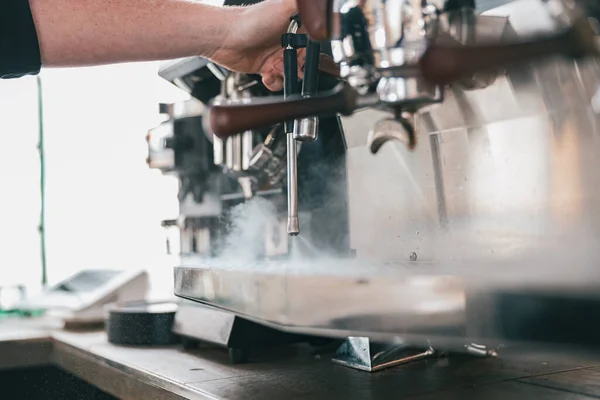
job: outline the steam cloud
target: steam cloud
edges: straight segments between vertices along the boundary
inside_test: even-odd
[[[219,258],[231,261],[253,261],[258,259],[263,256],[265,248],[264,236],[267,224],[271,224],[277,221],[277,212],[275,206],[268,200],[260,197],[256,197],[251,200],[233,207],[229,212],[227,232],[221,244],[219,252]]]

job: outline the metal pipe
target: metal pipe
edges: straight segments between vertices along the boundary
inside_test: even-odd
[[[293,133],[294,129],[294,121],[286,121],[285,126],[287,145],[287,183],[288,211],[287,234],[294,236],[299,235],[298,204],[297,156],[297,148]],[[288,45],[284,50],[284,97],[299,93],[299,89],[297,61],[297,53],[296,49]],[[287,33],[296,34],[298,29],[298,22],[295,20],[291,20]]]
[[[233,142],[234,137],[230,137],[226,139],[225,144],[225,157],[226,167],[231,170],[233,170],[234,149]]]
[[[242,134],[242,141],[241,145],[242,155],[242,161],[241,159],[242,169],[245,171],[249,169],[253,150],[253,135],[252,131],[247,131]]]
[[[207,67],[213,74],[216,78],[222,82],[226,80],[228,76],[226,72],[225,72],[218,66],[211,62],[209,62],[208,64],[207,62]]]
[[[238,134],[228,139],[232,141],[232,157],[233,155],[232,164],[232,171],[242,171],[242,134]]]
[[[299,234],[298,203],[297,180],[297,145],[292,132],[287,132],[287,166],[288,184],[287,188],[288,212],[287,233],[290,235],[295,236]]]
[[[254,144],[254,136],[253,131],[249,130],[242,133],[242,144],[241,142],[242,150],[242,170],[246,171],[250,168],[251,160],[253,154]],[[255,80],[251,82],[244,85],[239,85],[237,88],[239,97],[243,100],[242,101],[251,99],[252,95],[249,89],[259,81]]]
[[[225,148],[225,144],[223,140],[213,134],[213,155],[214,165],[219,166],[223,166],[226,162]],[[213,70],[213,74],[221,81],[221,88],[220,93],[217,97],[215,103],[218,104],[223,102],[227,97],[228,84],[227,86],[228,77],[224,75],[222,80]],[[217,67],[212,64],[210,62],[209,65],[213,65],[216,69]],[[220,70],[216,71],[220,73]]]
[[[224,145],[223,140],[219,138],[215,135],[213,135],[213,153],[214,165],[219,166],[223,165],[224,161]]]

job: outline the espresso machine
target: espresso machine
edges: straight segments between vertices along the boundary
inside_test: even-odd
[[[201,129],[211,154],[210,173],[219,184],[205,187],[220,200],[207,256],[190,258],[175,268],[175,295],[283,333],[341,339],[334,362],[369,372],[458,350],[478,356],[495,356],[502,345],[539,347],[598,346],[598,318],[600,198],[599,156],[600,66],[597,61],[599,8],[595,2],[556,0],[477,1],[423,0],[298,0],[299,15],[291,18],[288,31],[282,38],[286,68],[284,93],[269,93],[250,77],[236,74],[229,85],[223,68],[202,60],[218,82],[203,101]],[[250,224],[261,234],[232,235],[229,221],[266,213],[243,207],[260,198],[276,211],[278,231],[288,244],[279,251],[245,252],[248,236],[263,246],[267,237],[260,223]],[[292,74],[297,49],[306,51],[305,80]],[[236,170],[225,157],[245,148],[250,156]],[[203,79],[180,76],[175,80],[200,84]],[[197,197],[188,203],[199,209],[207,202]],[[278,161],[256,163],[264,152]]]
[[[180,103],[160,105],[160,113],[165,116],[164,122],[148,131],[148,166],[179,179],[179,218],[161,222],[167,230],[179,230],[181,265],[188,266],[214,264],[241,259],[251,262],[288,259],[292,253],[311,257],[326,251],[344,259],[353,255],[349,245],[346,163],[346,147],[339,117],[333,115],[308,128],[313,136],[322,135],[321,140],[299,144],[295,150],[295,179],[292,187],[298,194],[293,199],[295,218],[288,217],[288,144],[285,132],[293,129],[279,122],[241,132],[223,139],[213,134],[208,118],[211,107],[230,104],[242,104],[253,99],[281,95],[267,90],[259,76],[232,72],[200,56],[172,61],[160,67],[159,76],[189,94],[191,99]],[[193,301],[182,301],[176,317],[175,332],[182,336],[186,346],[195,346],[198,341],[216,344],[229,348],[232,362],[247,362],[251,348],[293,342],[308,342],[314,345],[328,342],[315,335],[291,334],[259,324],[238,314],[205,306]],[[311,79],[311,91],[330,90],[339,82],[335,76],[319,74]],[[292,243],[289,229],[297,231],[302,228],[304,243]],[[294,39],[297,46],[303,47],[302,36]],[[298,80],[295,85],[300,93],[302,86]],[[226,6],[239,5],[235,2],[226,2]]]

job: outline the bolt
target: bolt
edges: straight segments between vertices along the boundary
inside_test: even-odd
[[[410,255],[410,261],[417,261],[417,254],[414,252],[413,251]]]

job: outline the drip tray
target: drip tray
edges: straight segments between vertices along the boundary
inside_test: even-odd
[[[199,261],[175,268],[175,294],[180,297],[230,311],[249,320],[287,332],[340,338],[365,337],[384,342],[404,341],[451,350],[464,349],[469,342],[493,345],[504,344],[600,345],[600,290],[590,283],[598,280],[528,279],[525,274],[498,266],[486,265],[486,270],[500,273],[487,275],[487,279],[467,272],[464,265],[457,267],[418,263],[395,263],[367,264],[354,260],[336,260],[326,265],[308,261],[304,263],[266,262],[238,266],[234,263]]]

